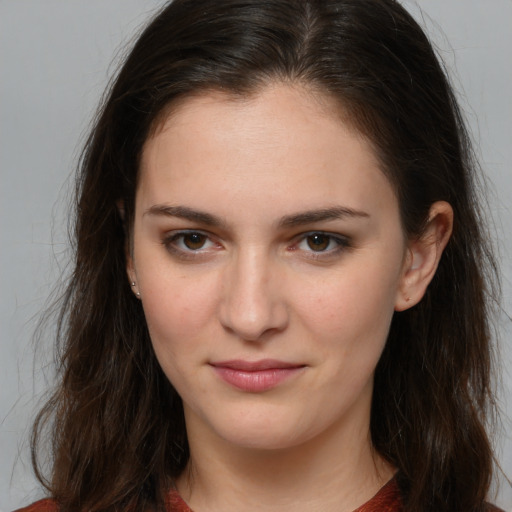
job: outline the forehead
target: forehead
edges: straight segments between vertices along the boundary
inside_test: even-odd
[[[362,202],[384,186],[393,193],[370,143],[348,123],[344,121],[341,109],[331,98],[317,94],[300,87],[273,83],[257,93],[247,97],[237,97],[216,91],[185,98],[168,111],[146,143],[142,155],[139,191],[153,202],[175,202],[178,198],[215,204],[221,197],[233,199],[243,197],[248,201],[261,201],[264,194],[268,202],[279,201],[283,206],[293,201],[316,203],[338,203],[341,199],[351,208]]]

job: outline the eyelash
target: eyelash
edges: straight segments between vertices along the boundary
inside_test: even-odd
[[[335,257],[344,251],[351,248],[350,239],[344,236],[321,231],[312,231],[300,235],[298,243],[295,243],[292,250],[300,250],[298,245],[307,244],[311,250],[306,250],[307,257],[317,260],[324,260],[333,257]],[[333,248],[316,251],[312,250],[308,243],[308,239],[317,236],[327,238],[327,248],[334,244]]]
[[[215,245],[208,233],[196,230],[174,232],[167,236],[162,241],[162,243],[167,250],[172,254],[177,256],[182,259],[188,260],[192,260],[201,256],[204,252],[204,246],[200,247],[195,250],[190,248],[183,247],[179,247],[178,244],[183,245],[185,237],[196,235],[203,238],[212,245]]]
[[[320,231],[310,231],[296,236],[292,245],[287,249],[290,251],[300,251],[300,244],[307,244],[311,250],[301,250],[307,255],[306,258],[317,260],[326,260],[333,257],[346,250],[351,248],[351,243],[349,238],[336,234]],[[179,247],[179,245],[184,245],[185,236],[198,236],[204,239],[206,243],[219,247],[209,234],[198,230],[185,231],[174,232],[162,239],[162,245],[172,254],[184,260],[192,260],[204,256],[205,249],[204,245],[194,250],[189,247]],[[327,242],[327,248],[319,251],[314,251],[307,241],[313,237],[325,237]],[[328,248],[334,244],[334,247]]]

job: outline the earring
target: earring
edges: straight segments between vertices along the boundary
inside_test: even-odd
[[[139,291],[137,291],[139,290],[135,291],[135,294],[139,300],[141,296]],[[132,281],[131,284],[132,287],[135,287],[136,286],[136,282],[134,281]]]

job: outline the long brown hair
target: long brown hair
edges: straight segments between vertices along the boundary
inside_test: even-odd
[[[36,473],[64,511],[120,510],[125,506],[162,508],[169,481],[183,471],[189,456],[181,400],[161,370],[153,352],[140,302],[134,298],[126,277],[125,250],[132,223],[140,155],[143,144],[168,106],[188,95],[212,89],[243,95],[255,93],[272,79],[300,83],[337,99],[353,126],[371,142],[398,197],[404,230],[410,238],[421,234],[433,201],[446,200],[453,206],[455,217],[454,231],[434,279],[420,305],[394,316],[388,342],[376,371],[371,420],[371,437],[376,450],[397,468],[405,511],[482,511],[492,472],[492,452],[486,430],[486,419],[492,405],[489,306],[495,267],[482,230],[474,182],[475,166],[463,119],[448,80],[427,38],[413,19],[395,0],[176,0],[162,10],[142,33],[114,81],[102,105],[80,161],[77,185],[74,271],[63,301],[58,323],[59,385],[36,421],[33,432],[33,459]],[[36,453],[47,425],[52,437],[53,462],[51,475],[45,480]],[[123,219],[116,206],[124,204]]]

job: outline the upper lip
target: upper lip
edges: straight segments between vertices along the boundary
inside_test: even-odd
[[[211,366],[236,370],[251,372],[275,369],[300,368],[306,365],[293,363],[272,359],[265,359],[257,361],[249,361],[236,359],[238,360],[233,360],[210,362]]]

